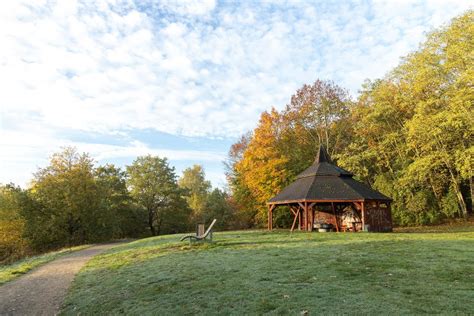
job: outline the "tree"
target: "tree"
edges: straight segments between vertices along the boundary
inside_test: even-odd
[[[234,143],[229,150],[228,157],[224,164],[226,168],[226,178],[232,193],[228,200],[229,203],[233,209],[237,210],[234,214],[234,222],[233,227],[238,228],[249,228],[255,225],[256,207],[256,202],[250,190],[246,184],[243,177],[243,173],[240,169],[238,163],[243,159],[243,155],[247,148],[253,134],[249,133],[240,138],[238,142]]]
[[[347,130],[347,124],[341,124],[350,114],[349,110],[350,100],[348,91],[342,88],[331,81],[323,81],[318,79],[311,85],[304,85],[291,97],[291,101],[282,114],[284,122],[284,128],[294,136],[292,141],[305,140],[305,145],[310,148],[312,155],[319,145],[324,145],[331,155],[335,154],[341,145],[345,134]]]
[[[194,165],[193,167],[185,169],[182,176],[178,181],[179,186],[184,189],[188,192],[188,196],[186,198],[188,204],[192,210],[191,222],[205,221],[206,217],[206,206],[207,200],[211,187],[211,183],[205,179],[205,173],[201,165]]]
[[[403,81],[408,82],[413,85],[418,93],[416,110],[413,117],[407,124],[409,146],[416,153],[416,159],[425,160],[435,169],[445,171],[446,176],[446,182],[456,197],[461,215],[465,218],[468,214],[466,198],[472,199],[473,185],[472,162],[473,158],[474,120],[473,106],[474,102],[474,59],[468,57],[474,50],[474,11],[469,11],[464,15],[454,19],[449,27],[433,32],[422,46],[421,50],[409,56],[406,61],[399,69],[399,75]],[[463,183],[471,187],[469,196],[462,192]]]
[[[351,143],[340,157],[341,165],[361,176],[381,191],[394,198],[393,211],[396,221],[400,224],[422,224],[436,221],[444,217],[466,216],[469,212],[469,201],[472,208],[472,170],[474,127],[473,101],[474,95],[472,84],[474,77],[473,70],[473,59],[468,57],[474,49],[474,11],[469,11],[465,14],[454,19],[449,26],[432,32],[421,46],[419,50],[407,56],[402,63],[384,78],[365,85],[357,104],[352,110],[353,139]]]
[[[349,126],[345,123],[348,118],[350,101],[347,91],[331,82],[318,80],[312,85],[305,85],[292,96],[291,102],[282,113],[273,109],[269,112],[262,113],[259,123],[252,134],[247,135],[231,147],[227,164],[227,176],[232,192],[232,197],[240,209],[236,216],[240,218],[244,214],[252,216],[254,224],[263,224],[266,220],[266,202],[292,181],[295,176],[310,165],[320,144],[327,144],[336,154],[348,142]],[[283,222],[289,220],[288,212],[282,212],[277,214]]]
[[[21,257],[29,253],[29,246],[27,241],[23,237],[25,221],[21,215],[21,208],[26,192],[19,187],[12,184],[0,185],[0,263],[4,263],[12,261]]]
[[[252,136],[240,160],[234,164],[235,171],[240,177],[239,182],[234,183],[242,186],[243,191],[250,195],[255,201],[255,213],[254,222],[258,225],[263,224],[266,220],[266,202],[286,184],[288,178],[287,157],[283,155],[279,149],[279,139],[281,127],[281,116],[274,108],[270,113],[266,112],[262,113],[259,123]]]
[[[99,191],[94,177],[93,160],[86,154],[79,154],[75,148],[67,147],[62,152],[53,154],[49,166],[39,169],[34,176],[31,192],[35,205],[23,208],[22,212],[26,222],[25,233],[36,249],[56,248],[65,245],[72,245],[109,239],[112,235],[112,225],[109,214],[103,210]]]
[[[167,159],[149,155],[138,157],[131,166],[127,166],[128,182],[130,193],[136,202],[146,213],[148,226],[152,235],[154,236],[164,232],[177,232],[182,231],[186,228],[188,223],[189,209],[186,202],[183,197],[183,190],[178,187],[175,174],[174,169],[168,165]]]
[[[206,203],[206,221],[208,220],[217,219],[216,228],[221,229],[227,229],[231,228],[234,223],[234,210],[229,202],[229,198],[228,194],[224,191],[223,191],[218,188],[216,188],[209,193]]]
[[[131,198],[126,185],[126,173],[112,164],[107,164],[104,166],[100,166],[95,169],[95,177],[102,204],[101,208],[109,214],[110,226],[113,230],[113,236],[122,238],[134,236],[135,237],[141,236],[146,228],[146,226],[139,211],[136,206],[132,203]]]

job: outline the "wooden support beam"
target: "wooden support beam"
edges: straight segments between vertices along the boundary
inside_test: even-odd
[[[308,220],[307,225],[307,230],[311,232],[312,230],[312,224],[311,226],[312,220],[312,215],[311,217],[312,213],[311,210],[309,206],[309,204],[306,204]]]
[[[301,209],[302,208],[298,207],[298,230],[301,231],[302,229],[302,214]]]
[[[316,212],[320,212],[315,208],[313,208],[313,228],[314,226],[315,218],[318,213]]]
[[[333,201],[332,203],[331,201],[331,205],[335,221],[336,225],[336,231],[339,232],[339,226],[337,217],[336,212],[335,206]]]
[[[307,217],[306,206],[307,205],[303,204],[302,209],[303,218],[302,218],[303,220],[302,225],[302,229],[303,231],[307,231]]]
[[[365,204],[363,201],[361,204],[361,212],[362,220],[361,218],[362,222],[362,231],[366,230],[365,229]]]
[[[271,231],[273,227],[273,209],[277,206],[273,204],[274,205],[269,205],[268,210],[268,225],[267,227],[269,231]]]
[[[391,203],[389,202],[387,202],[387,210],[390,222],[390,231],[393,231],[393,224],[391,210]]]
[[[314,227],[314,216],[315,212],[314,211],[314,206],[317,204],[313,202],[314,203],[310,203],[307,207],[308,207],[308,211],[310,216],[310,221],[309,225],[310,229],[308,230],[313,231]]]
[[[312,204],[310,204],[306,207],[308,207],[309,219],[310,217],[309,224],[309,231],[313,231],[314,223],[314,212],[312,206],[314,203]]]
[[[294,218],[291,228],[291,232],[295,231],[294,230],[295,225],[297,220],[299,217],[299,212],[300,214],[299,207],[298,209],[294,214]]]
[[[385,220],[387,217],[386,208],[383,209],[382,210],[380,201],[376,201],[376,204],[377,212],[382,213],[377,216],[377,217],[379,220],[377,231],[385,231]]]
[[[297,211],[295,211],[293,206],[290,206],[290,210],[294,216],[295,215],[297,214]]]
[[[310,227],[310,223],[311,221],[309,209],[308,204],[307,202],[303,203],[305,204],[306,222],[305,224],[306,230],[307,231],[311,231],[312,229],[312,227]]]
[[[354,205],[356,209],[357,210],[361,210],[362,207],[360,202],[352,202]]]

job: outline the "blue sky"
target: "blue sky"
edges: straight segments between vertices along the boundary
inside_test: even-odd
[[[427,32],[446,23],[452,18],[473,6],[467,1],[224,1],[205,0],[201,1],[29,1],[1,1],[0,6],[0,183],[12,182],[26,187],[37,168],[47,166],[49,156],[64,146],[76,146],[78,150],[88,152],[100,163],[130,164],[138,155],[150,154],[168,157],[179,176],[184,168],[197,164],[204,165],[207,176],[215,186],[225,187],[223,161],[231,144],[241,135],[255,127],[261,112],[274,107],[281,110],[288,102],[291,96],[301,85],[318,79],[331,80],[348,89],[354,97],[365,79],[379,78],[399,63],[401,57],[416,49]]]

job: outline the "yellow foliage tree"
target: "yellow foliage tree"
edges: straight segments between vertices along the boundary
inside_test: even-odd
[[[289,160],[278,151],[278,140],[281,127],[280,122],[281,117],[275,109],[272,109],[270,113],[266,112],[262,113],[259,123],[245,151],[241,160],[237,162],[235,168],[239,172],[257,203],[258,212],[256,218],[256,223],[260,224],[266,221],[266,209],[265,204],[272,196],[278,193],[287,180],[287,170],[286,165]]]

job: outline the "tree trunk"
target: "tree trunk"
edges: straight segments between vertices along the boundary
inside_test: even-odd
[[[467,210],[470,214],[472,213],[472,209],[474,205],[474,201],[473,199],[474,195],[474,191],[473,182],[472,184],[473,177],[469,177],[469,187],[471,194],[471,205],[470,205],[471,207]]]
[[[470,194],[471,200],[471,204],[470,213],[474,212],[473,211],[474,205],[474,190],[473,181],[473,177],[469,177]]]
[[[326,123],[325,128],[325,132],[326,144],[326,148],[327,152],[330,152],[329,143],[329,137],[328,128],[329,130],[328,124],[326,119],[325,125]]]
[[[432,178],[431,174],[429,174],[429,178],[428,176],[430,186],[434,195],[436,199],[437,204],[439,209],[443,208],[441,204],[442,198],[439,194],[439,193],[436,189],[434,185],[434,182]]]
[[[70,248],[73,244],[74,227],[74,223],[72,214],[68,213],[67,223],[68,239],[68,245]]]
[[[466,218],[468,217],[467,207],[461,192],[457,186],[456,191],[456,193],[458,197],[458,199],[462,212],[463,217]]]
[[[461,216],[465,218],[467,218],[468,215],[466,203],[462,194],[459,182],[458,180],[450,169],[448,169],[451,175],[452,181],[455,191],[461,211]]]
[[[158,222],[157,229],[156,233],[158,234],[156,235],[159,235],[161,231],[162,222],[163,220],[162,221],[162,216],[160,216],[160,218]]]
[[[156,232],[155,228],[153,224],[154,218],[154,212],[152,210],[148,210],[148,223],[152,236],[156,236]]]
[[[453,172],[452,168],[451,170],[451,165],[449,161],[446,157],[442,157],[449,173],[451,177],[452,183],[454,187],[455,191],[458,201],[458,203],[461,209],[461,216],[465,218],[467,218],[468,215],[466,203],[462,194],[460,186],[460,182],[459,178],[455,174],[455,167]]]

